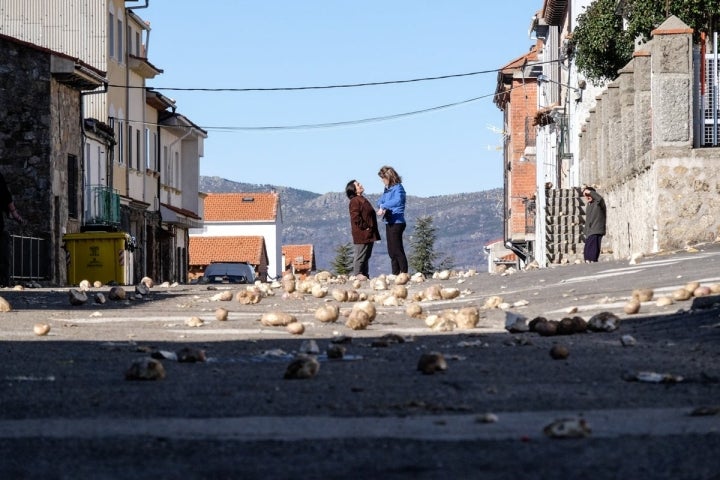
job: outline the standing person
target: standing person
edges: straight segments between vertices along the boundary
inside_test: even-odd
[[[4,213],[18,222],[22,222],[22,218],[15,207],[11,194],[7,186],[4,176],[0,173],[0,209],[3,214],[0,214],[0,287],[10,286],[10,273],[9,268],[10,264],[9,235],[5,230]]]
[[[378,201],[378,207],[377,214],[381,216],[386,226],[386,236],[388,253],[391,260],[392,275],[408,272],[408,262],[404,249],[402,236],[406,226],[404,215],[406,202],[406,195],[401,178],[394,168],[387,166],[382,166],[378,173],[384,184],[384,191]]]
[[[351,230],[354,246],[353,274],[357,277],[362,276],[369,279],[369,262],[375,242],[380,240],[377,218],[375,211],[371,203],[363,196],[364,188],[361,183],[355,180],[350,180],[346,187],[346,193],[349,200],[349,212],[350,216]]]
[[[598,194],[594,188],[588,186],[583,189],[583,194],[586,204],[585,222],[584,231],[585,236],[584,259],[586,263],[598,261],[601,249],[601,241],[606,232],[606,205],[602,196]]]

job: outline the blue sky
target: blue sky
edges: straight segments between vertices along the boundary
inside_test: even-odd
[[[208,0],[151,0],[148,8],[135,11],[151,24],[149,60],[165,72],[147,83],[177,101],[178,111],[209,131],[200,173],[240,182],[285,186],[318,193],[341,192],[351,178],[364,184],[367,193],[380,193],[383,187],[376,173],[382,165],[393,165],[401,175],[407,194],[424,197],[485,190],[502,186],[501,139],[497,131],[502,125],[502,116],[491,100],[496,87],[497,69],[527,52],[534,41],[527,36],[532,17],[542,6],[542,0],[518,0],[510,2],[471,0],[304,0]],[[228,89],[309,87],[397,81],[486,71],[491,72],[445,79],[363,87],[239,92],[210,92],[170,89]],[[332,127],[316,125],[389,117],[478,99],[459,105],[382,121],[378,120]],[[257,127],[297,127],[307,127],[261,129]]]

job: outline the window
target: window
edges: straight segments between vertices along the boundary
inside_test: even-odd
[[[115,41],[114,22],[115,22],[113,13],[109,13],[108,16],[108,57],[113,59],[115,52]]]
[[[169,175],[170,171],[169,166],[169,156],[168,147],[164,145],[163,150],[163,158],[162,160],[164,169],[163,167],[161,174],[163,181],[166,185],[169,185]]]
[[[173,178],[174,176],[173,187],[174,187],[178,189],[180,188],[180,161],[179,152],[175,152],[174,161],[174,166],[173,164],[174,170],[173,174],[174,172]]]
[[[143,167],[144,162],[143,161],[142,152],[141,133],[140,129],[136,129],[136,168],[140,171]]]
[[[127,147],[128,159],[128,166],[129,168],[133,168],[133,148],[132,143],[133,139],[132,130],[132,126],[128,125]]]
[[[86,141],[85,148],[85,175],[86,175],[84,184],[87,185],[92,184],[92,176],[94,172],[93,167],[91,156],[91,143]]]
[[[120,121],[118,124],[118,144],[117,142],[118,149],[118,153],[117,162],[121,165],[125,164],[124,159],[124,123]]]
[[[125,52],[129,55],[134,54],[135,50],[133,45],[132,44],[133,38],[132,29],[128,22],[126,30],[126,40],[128,44],[127,47],[127,52]]]
[[[97,148],[97,163],[98,169],[97,184],[100,185],[104,184],[105,178],[105,173],[107,170],[107,165],[103,162],[106,162],[105,153],[99,145]]]
[[[118,18],[117,23],[117,59],[119,63],[123,63],[123,48],[122,44],[123,40],[123,25],[122,20]]]
[[[154,149],[151,149],[150,138],[150,130],[147,128],[145,128],[145,143],[144,147],[145,147],[144,153],[145,157],[145,168],[148,170],[152,168],[153,163],[151,160],[151,153]],[[154,136],[153,138],[153,147],[154,145]]]
[[[141,39],[140,32],[136,32],[135,35],[135,55],[139,57],[144,56],[141,53],[140,49],[141,45]]]
[[[74,155],[68,155],[67,162],[67,185],[68,189],[67,193],[68,197],[68,214],[70,218],[78,218],[78,197],[79,199],[78,190],[78,158]]]

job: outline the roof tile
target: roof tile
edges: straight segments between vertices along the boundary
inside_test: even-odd
[[[264,248],[264,237],[260,236],[223,236],[213,237],[191,236],[189,240],[189,261],[190,265],[207,265],[213,261],[234,262],[246,262],[252,265],[260,265],[262,260]]]
[[[307,244],[303,245],[282,245],[282,253],[285,258],[285,268],[288,269],[291,265],[297,270],[312,270],[314,267],[314,252],[312,244]]]
[[[256,193],[209,193],[204,200],[204,220],[208,222],[259,221],[276,221],[279,211],[279,195],[275,193]]]

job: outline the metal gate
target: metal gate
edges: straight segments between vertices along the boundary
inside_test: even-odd
[[[696,89],[698,102],[697,106],[700,120],[695,122],[696,127],[695,134],[696,139],[695,146],[716,147],[720,144],[720,106],[718,96],[720,88],[720,79],[718,70],[720,55],[718,51],[718,33],[713,34],[712,53],[705,53],[698,73],[696,69]]]
[[[49,278],[49,260],[47,250],[47,240],[42,238],[10,235],[11,260],[9,273],[11,280],[40,280]]]

